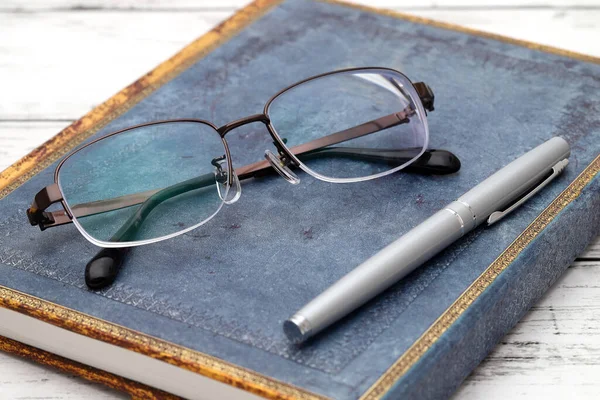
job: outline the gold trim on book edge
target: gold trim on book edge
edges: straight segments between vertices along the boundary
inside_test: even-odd
[[[69,374],[74,374],[90,381],[102,384],[111,388],[130,394],[133,399],[160,400],[177,400],[181,398],[145,385],[77,362],[19,342],[11,339],[0,336],[0,350],[26,358],[32,361],[52,367]]]
[[[180,52],[99,106],[0,174],[0,199],[55,161],[162,85],[268,11],[283,0],[257,0],[208,33],[187,46]],[[97,338],[162,360],[267,397],[308,399],[321,397],[218,359],[78,312],[44,300],[0,286],[0,305],[88,336]],[[565,206],[578,197],[582,188],[600,171],[600,155],[534,221],[434,323],[363,395],[360,399],[380,399],[393,385],[431,346],[482,292]],[[600,58],[557,48],[393,11],[352,4],[339,0],[317,0],[402,19],[412,22],[483,37],[536,50],[589,62],[600,64]],[[35,308],[23,307],[27,298]],[[85,320],[87,328],[79,331]]]
[[[265,397],[273,399],[291,399],[316,400],[325,398],[289,384],[284,383],[256,372],[211,356],[122,326],[6,287],[0,286],[0,306],[23,314],[70,331],[133,351],[165,362],[256,394]]]

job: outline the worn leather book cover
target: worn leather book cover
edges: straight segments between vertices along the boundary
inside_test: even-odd
[[[390,12],[327,1],[287,0],[282,2],[258,0],[101,105],[5,171],[0,176],[0,306],[70,332],[90,337],[267,398],[437,398],[449,395],[600,231],[600,59]],[[266,100],[277,91],[301,79],[332,70],[357,66],[382,66],[401,70],[413,79],[427,82],[436,93],[436,111],[429,114],[430,147],[448,149],[460,157],[463,169],[457,174],[440,177],[401,173],[366,182],[342,185],[318,181],[301,173],[300,185],[290,185],[275,175],[243,183],[243,197],[199,229],[170,240],[134,249],[114,285],[96,293],[84,284],[84,265],[98,251],[69,224],[43,233],[29,225],[25,213],[36,192],[53,181],[53,169],[60,158],[80,144],[117,129],[152,120],[179,118],[208,119],[218,125],[261,111]],[[298,347],[286,341],[281,323],[320,292],[370,256],[518,156],[556,135],[564,137],[572,147],[571,163],[560,177],[498,225],[477,228],[380,296],[308,343]],[[125,390],[137,397],[167,396],[152,388],[154,381],[135,382],[86,365],[84,354],[78,361],[51,354],[43,343],[20,343],[9,337],[0,340],[0,347]],[[263,153],[255,138],[268,136],[262,124],[244,126],[227,138],[235,162],[259,161]]]

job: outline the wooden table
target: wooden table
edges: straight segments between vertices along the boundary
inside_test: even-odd
[[[175,1],[147,0],[1,0],[0,12],[0,171],[119,90],[233,13],[246,0]],[[470,376],[455,395],[457,399],[575,398],[596,399],[600,397],[600,244],[598,239]],[[589,54],[600,57],[600,0],[595,0],[485,0],[385,0],[361,1],[380,6]],[[76,399],[80,400],[128,398],[103,387],[0,352],[0,399],[29,398]]]

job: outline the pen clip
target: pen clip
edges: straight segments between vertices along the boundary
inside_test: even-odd
[[[555,164],[552,168],[550,174],[542,181],[538,185],[533,187],[528,193],[515,202],[509,207],[502,211],[495,211],[488,217],[487,222],[488,226],[493,224],[497,222],[503,218],[522,204],[542,189],[562,172],[568,163],[568,159],[563,159]]]

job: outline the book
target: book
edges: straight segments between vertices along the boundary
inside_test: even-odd
[[[133,397],[240,398],[434,398],[447,397],[598,233],[600,225],[600,122],[599,59],[390,12],[327,1],[256,1],[94,110],[0,175],[0,347],[131,393]],[[42,233],[28,225],[25,213],[37,191],[51,183],[55,164],[71,149],[98,136],[137,123],[166,118],[202,118],[220,124],[261,111],[265,101],[278,90],[311,75],[352,66],[380,66],[398,69],[415,79],[426,81],[436,92],[436,112],[430,114],[431,147],[447,149],[460,156],[463,166],[457,175],[438,177],[400,173],[360,184],[334,185],[302,176],[301,184],[292,187],[278,177],[265,177],[245,186],[241,200],[221,212],[208,224],[178,238],[134,249],[114,285],[96,293],[85,288],[83,266],[98,251],[70,225]],[[280,326],[292,313],[361,262],[515,158],[555,135],[563,136],[572,146],[571,164],[561,176],[499,225],[476,229],[377,298],[303,346],[288,343]],[[247,126],[227,137],[233,153],[243,164],[246,134],[268,136],[261,126]]]

